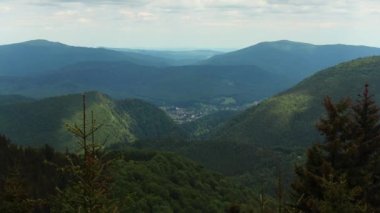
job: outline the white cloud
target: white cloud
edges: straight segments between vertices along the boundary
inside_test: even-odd
[[[0,43],[12,41],[32,39],[36,36],[44,38],[66,42],[91,46],[155,46],[159,47],[176,45],[183,46],[199,46],[242,47],[262,40],[293,39],[319,43],[359,43],[380,46],[378,39],[380,31],[374,27],[380,19],[380,2],[373,0],[310,0],[306,1],[302,0],[0,0],[0,30],[1,36]],[[360,35],[366,33],[365,37]]]
[[[0,14],[3,13],[9,12],[11,9],[12,8],[8,6],[4,6],[0,5]]]

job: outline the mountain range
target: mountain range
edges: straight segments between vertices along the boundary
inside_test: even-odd
[[[138,53],[149,56],[156,57],[161,59],[167,64],[171,66],[180,66],[197,64],[200,61],[206,60],[215,55],[223,54],[225,52],[223,51],[202,49],[196,50],[152,50],[140,49],[118,48],[110,48],[117,51],[121,51],[130,53]]]
[[[18,77],[0,76],[0,82],[1,94],[20,94],[26,96],[38,98],[74,93],[85,91],[94,90],[100,91],[108,94],[115,98],[123,98],[130,97],[143,99],[159,104],[184,104],[201,102],[208,103],[222,103],[224,98],[232,98],[234,103],[244,104],[253,100],[259,100],[269,96],[281,90],[287,82],[286,78],[263,70],[254,66],[188,66],[161,68],[137,65],[126,62],[84,62],[77,64],[71,65],[53,73],[40,75]],[[274,86],[268,87],[271,83]]]
[[[322,68],[360,57],[380,54],[380,49],[371,47],[342,45],[316,45],[287,41],[265,42],[233,52],[221,54],[214,51],[192,51],[182,52],[174,58],[177,52],[170,52],[126,50],[119,51],[102,48],[93,48],[75,47],[55,42],[51,42],[44,40],[35,40],[21,43],[0,46],[0,95],[10,95],[17,94],[37,98],[41,98],[93,90],[99,91],[107,94],[114,98],[137,98],[162,105],[178,105],[200,103],[223,105],[228,98],[230,105],[240,106],[249,103],[262,100],[290,87],[311,74]],[[177,61],[192,58],[193,65],[179,66],[171,66],[175,64],[188,64]]]
[[[318,71],[345,61],[368,56],[380,55],[380,48],[364,46],[358,46],[337,44],[331,45],[316,45],[285,40],[279,40],[281,41],[267,42],[262,42],[252,46],[224,54],[214,56],[202,62],[202,64],[225,65],[254,65],[271,72],[283,74],[292,78],[296,81],[298,81]]]
[[[97,48],[75,47],[67,45],[57,42],[53,42],[45,40],[33,40],[25,42],[0,46],[0,76],[31,76],[42,73],[51,73],[68,65],[82,62],[111,61],[121,61],[138,64],[142,64],[152,66],[164,66],[165,64],[161,59],[137,53],[125,52],[120,52],[103,48]]]

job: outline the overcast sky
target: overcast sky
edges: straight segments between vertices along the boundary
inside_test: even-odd
[[[73,45],[86,46],[128,47],[135,48],[239,48],[251,45],[262,41],[269,41],[285,39],[317,44],[338,43],[367,45],[380,47],[380,1],[376,0],[123,0],[0,0],[0,44],[14,43],[38,38],[61,42]]]

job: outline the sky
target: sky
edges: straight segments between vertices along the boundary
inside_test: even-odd
[[[77,46],[158,49],[172,49],[177,48],[202,49],[213,48],[236,49],[252,45],[262,41],[289,40],[318,44],[333,44],[337,43],[372,46],[380,47],[380,1],[376,0],[123,0],[0,0],[0,44],[14,43],[36,39],[45,39]]]

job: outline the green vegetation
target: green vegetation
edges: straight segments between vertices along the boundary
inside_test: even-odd
[[[94,133],[100,131],[97,126],[91,126],[95,121],[92,115],[86,132],[77,124],[68,129],[80,139],[79,143],[82,153],[75,154],[55,152],[53,148],[46,146],[40,149],[22,148],[12,144],[4,137],[0,136],[0,199],[0,211],[5,212],[71,212],[75,211],[100,212],[230,212],[239,211],[243,212],[284,212],[293,207],[304,212],[317,209],[321,212],[372,212],[378,209],[378,196],[374,195],[378,190],[378,166],[379,110],[366,89],[355,105],[345,100],[333,105],[330,98],[326,98],[325,107],[329,113],[319,121],[318,128],[325,137],[324,143],[318,143],[309,150],[305,165],[296,167],[296,179],[292,180],[292,165],[305,162],[300,158],[303,153],[292,148],[263,149],[252,143],[237,142],[209,141],[183,143],[178,141],[163,140],[139,141],[129,146],[119,143],[104,151],[94,139]],[[134,100],[130,105],[119,105],[117,110],[127,111],[139,116],[141,101]],[[89,93],[88,111],[93,110],[91,103],[99,99],[109,100],[106,96],[96,93]],[[228,177],[209,171],[198,164],[172,153],[153,150],[166,150],[173,151],[201,163],[207,168],[220,172]],[[287,206],[289,195],[287,186],[293,181],[293,206]],[[78,109],[78,120],[87,121]],[[296,99],[300,102],[309,100],[302,96]],[[287,108],[293,110],[297,108],[287,104]],[[137,116],[132,119],[142,119]]]
[[[282,174],[284,185],[288,186],[293,176],[293,170],[294,164],[303,162],[303,156],[304,150],[291,148],[287,149],[265,149],[251,143],[234,142],[226,141],[193,141],[185,143],[178,141],[171,141],[167,140],[161,141],[153,140],[155,141],[138,141],[131,146],[139,149],[150,150],[157,150],[174,152],[180,155],[188,158],[202,165],[206,168],[220,173],[228,177],[232,181],[241,185],[252,189],[257,193],[262,192],[274,196],[278,177],[276,171],[281,168],[283,172]],[[110,148],[113,150],[119,150],[124,148],[127,144],[115,144]],[[129,148],[131,145],[127,145]]]
[[[258,206],[255,195],[251,190],[235,184],[223,176],[205,169],[201,166],[174,154],[160,152],[139,150],[129,148],[108,153],[107,158],[112,160],[109,168],[112,182],[108,191],[111,195],[110,199],[115,201],[119,212],[143,212],[147,211],[162,212],[222,212],[231,208],[238,208],[245,212],[257,210]],[[9,200],[0,200],[0,208],[5,208],[5,201],[8,207],[20,208],[23,213],[21,205],[22,201],[40,201],[40,203],[25,203],[29,211],[47,212],[56,205],[57,199],[61,199],[62,195],[57,195],[56,186],[63,190],[72,188],[72,180],[74,176],[69,173],[61,173],[59,168],[72,165],[63,154],[56,152],[49,146],[41,149],[23,148],[11,144],[5,138],[1,136],[0,151],[2,159],[0,166],[0,197],[5,196],[7,192],[4,183],[14,176],[10,169],[14,167],[14,161],[19,160],[19,176],[24,184],[16,194],[25,194],[17,199],[8,196]],[[80,156],[69,154],[70,158],[75,162],[80,161]],[[266,209],[272,209],[273,205],[269,200]],[[7,208],[8,212],[17,212],[16,210]],[[73,195],[71,190],[65,195]],[[71,196],[72,200],[79,197]],[[62,203],[57,205],[62,207]],[[63,199],[58,201],[65,202]]]
[[[118,207],[114,203],[109,193],[111,180],[110,169],[111,160],[106,158],[106,152],[104,152],[104,145],[98,142],[95,136],[98,131],[104,124],[97,124],[95,118],[93,110],[89,116],[87,110],[86,96],[82,95],[82,122],[78,124],[67,125],[67,128],[70,133],[77,138],[77,146],[80,150],[75,159],[67,155],[69,164],[61,169],[70,177],[69,182],[66,187],[61,188],[57,188],[58,192],[53,201],[53,212],[90,212],[94,213],[113,212],[118,212]],[[87,122],[88,115],[90,118],[90,122]]]
[[[81,95],[68,95],[64,96],[43,99],[38,101],[9,104],[0,106],[0,128],[2,132],[10,137],[18,144],[38,146],[46,143],[60,150],[72,147],[74,139],[65,129],[65,124],[77,122],[81,120],[81,108],[78,104],[81,100]],[[97,113],[97,122],[105,124],[98,134],[99,141],[111,143],[126,142],[133,142],[138,139],[167,138],[179,138],[183,136],[182,132],[176,125],[163,111],[152,105],[138,100],[132,100],[114,101],[107,96],[100,93],[92,92],[87,94],[88,100],[88,109]]]
[[[239,187],[219,174],[209,172],[200,166],[173,154],[135,151],[132,150],[125,153],[122,160],[118,161],[115,177],[115,196],[125,200],[124,211],[129,212],[147,212],[151,211],[156,212],[222,212],[231,205],[239,205],[242,210],[252,209],[257,206],[254,199],[254,193],[243,187]],[[135,156],[139,153],[141,160],[130,160],[131,156]],[[145,156],[141,156],[145,152]]]
[[[303,81],[294,87],[278,95],[268,99],[238,115],[217,131],[213,133],[214,137],[225,140],[245,142],[253,143],[261,146],[278,147],[287,147],[291,146],[308,147],[313,141],[317,141],[320,137],[313,127],[323,112],[323,108],[321,105],[323,98],[327,95],[335,99],[339,99],[345,97],[355,97],[362,86],[366,83],[372,86],[372,91],[376,94],[380,93],[380,88],[377,86],[380,81],[380,75],[378,71],[380,68],[380,57],[371,57],[347,62],[322,71]],[[380,96],[376,95],[375,98],[379,102]]]
[[[63,154],[57,153],[49,146],[45,146],[39,149],[35,149],[26,147],[21,147],[10,143],[9,139],[1,135],[0,140],[0,212],[32,212],[33,208],[38,209],[42,212],[47,208],[46,201],[56,192],[55,187],[65,186],[67,182],[67,177],[61,176],[59,171],[55,168],[65,165],[67,162],[65,157]]]
[[[325,98],[324,105],[328,115],[321,118],[317,126],[318,130],[324,137],[323,143],[314,144],[308,151],[308,158],[304,165],[296,168],[296,178],[292,186],[294,190],[293,195],[296,209],[305,212],[313,211],[320,212],[377,212],[380,206],[379,205],[380,198],[376,194],[379,189],[379,166],[380,160],[379,156],[380,144],[380,117],[379,110],[368,91],[368,85],[366,85],[363,93],[354,105],[350,100],[345,99],[334,105],[329,97]]]
[[[220,128],[223,124],[235,115],[238,113],[235,111],[219,111],[205,116],[194,121],[182,124],[181,127],[186,131],[188,136],[190,140],[198,140],[207,139],[210,133],[216,129]]]
[[[223,111],[208,115],[192,122],[178,125],[163,111],[151,104],[135,99],[115,100],[99,92],[87,92],[86,108],[80,106],[82,95],[76,94],[35,100],[19,96],[0,96],[0,130],[21,147],[10,143],[4,136],[0,136],[0,212],[224,212],[284,212],[292,207],[303,212],[376,212],[380,200],[377,195],[379,178],[379,110],[366,89],[356,104],[345,100],[333,105],[332,100],[355,95],[365,83],[369,83],[376,95],[380,89],[376,84],[380,79],[380,57],[371,57],[347,62],[322,71],[286,91],[264,101],[240,114],[232,111]],[[205,109],[236,109],[238,105],[267,97],[282,88],[295,79],[285,78],[283,74],[274,74],[251,65],[210,65],[171,67],[151,67],[134,64],[128,61],[98,61],[72,64],[53,73],[26,77],[0,77],[0,83],[3,93],[18,92],[43,96],[59,93],[97,89],[108,92],[115,97],[138,97],[162,104],[175,103],[184,106],[199,106]],[[281,73],[279,66],[286,59],[279,57],[286,53],[290,57],[315,57],[333,52],[347,51],[347,46],[320,47],[283,41],[263,44],[242,51],[248,59],[252,51],[271,49],[279,52],[269,68]],[[377,50],[364,47],[363,51],[332,58],[325,58],[313,68]],[[23,45],[45,49],[53,44],[44,41],[35,41]],[[325,99],[326,116],[320,119],[323,114],[322,99],[327,95],[331,97]],[[283,67],[292,67],[297,62],[288,58]],[[321,140],[325,142],[313,145],[305,155],[303,150],[312,143]],[[58,48],[72,48],[58,43],[53,45]],[[95,113],[95,118],[82,113],[87,111]],[[305,68],[306,72],[299,77],[312,70],[311,66]],[[319,133],[313,127],[317,121]],[[293,168],[297,164],[295,178]],[[288,201],[292,202],[292,206],[287,206]]]

